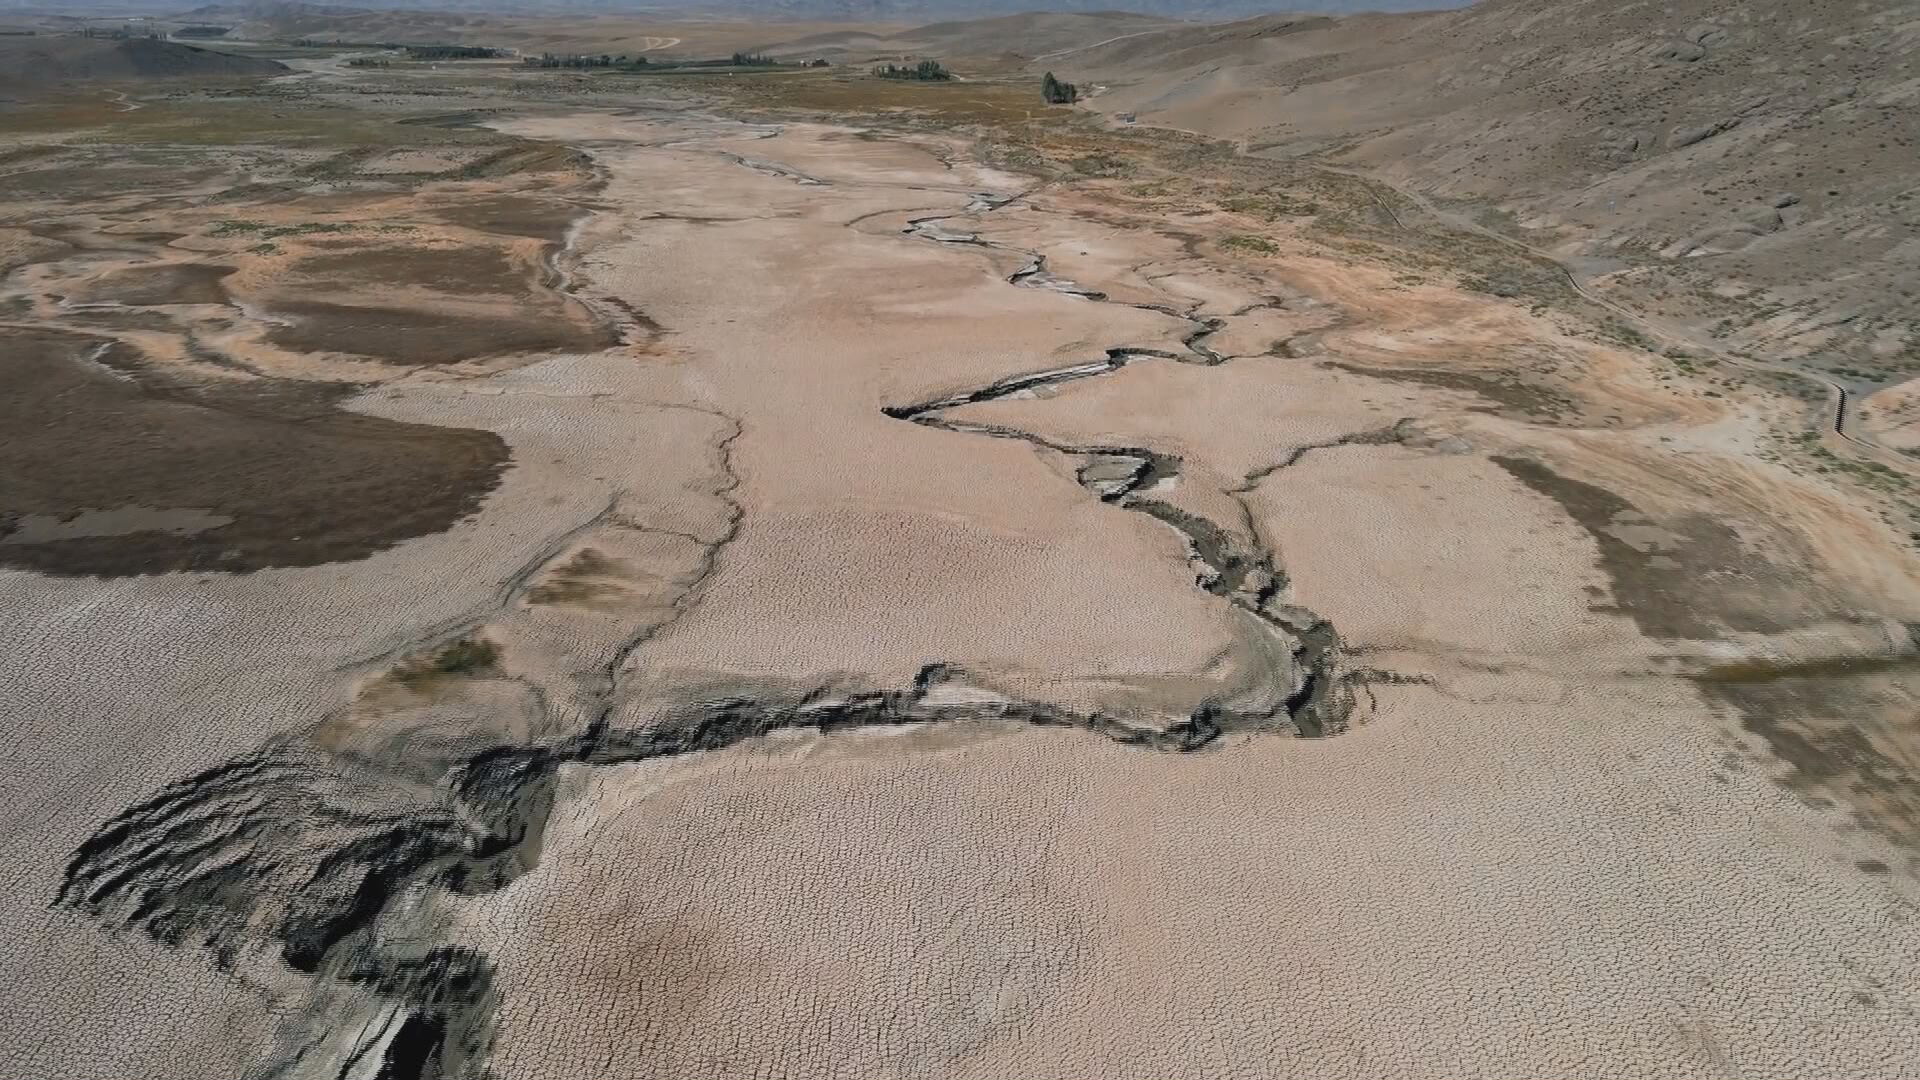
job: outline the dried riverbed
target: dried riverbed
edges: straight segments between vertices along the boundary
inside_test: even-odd
[[[1691,439],[1719,470],[1809,507],[1819,495],[1742,458],[1738,415],[1662,410],[1624,357],[1501,304],[1295,250],[1253,266],[1184,236],[1116,225],[1111,201],[974,164],[954,142],[646,111],[501,120],[515,134],[584,148],[604,180],[557,269],[575,298],[619,326],[621,342],[502,368],[392,378],[350,403],[381,422],[495,432],[515,462],[470,520],[351,562],[232,575],[163,574],[116,583],[15,574],[5,584],[34,619],[16,644],[39,670],[67,655],[95,715],[200,731],[121,783],[113,820],[71,814],[51,920],[16,931],[87,972],[152,971],[137,1004],[103,983],[56,1003],[11,1001],[13,1024],[136,1016],[101,1039],[100,1061],[156,1077],[219,1015],[234,1075],[313,1077],[624,1076],[1609,1075],[1886,1074],[1914,1056],[1920,938],[1892,842],[1782,784],[1772,757],[1698,681],[1739,657],[1911,656],[1916,590],[1839,567],[1807,610],[1766,625],[1697,600],[1707,623],[1661,631],[1631,551],[1682,561],[1719,532],[1675,528],[1669,507],[1703,513],[1681,480],[1645,481],[1663,440]],[[1521,346],[1557,349],[1617,375],[1592,403],[1633,421],[1574,430],[1490,413],[1471,394],[1363,372]],[[1554,466],[1617,478],[1637,499],[1600,514]],[[156,680],[110,659],[158,635],[186,670]],[[59,1046],[14,1040],[18,1071],[46,1071]]]

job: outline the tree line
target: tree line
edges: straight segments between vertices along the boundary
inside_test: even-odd
[[[552,53],[523,57],[523,64],[528,67],[542,69],[613,69],[632,70],[643,68],[658,71],[736,67],[771,67],[784,66],[780,60],[768,55],[746,52],[736,52],[726,59],[650,61],[645,55],[581,54],[556,55]],[[814,66],[826,66],[825,61],[816,61]]]
[[[629,57],[625,55],[615,56],[609,54],[591,55],[576,54],[568,55],[556,55],[549,52],[536,57],[525,57],[522,62],[529,67],[545,69],[583,69],[646,66],[649,62],[645,56]]]
[[[875,67],[872,71],[873,76],[888,79],[923,81],[948,81],[954,76],[935,60],[925,60],[911,66],[890,64]]]
[[[452,45],[409,45],[404,48],[409,59],[420,60],[491,59],[505,55],[503,50],[491,47]]]

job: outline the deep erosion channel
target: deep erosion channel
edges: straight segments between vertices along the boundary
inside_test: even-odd
[[[216,964],[236,972],[265,958],[312,979],[315,1007],[287,1020],[281,1046],[262,1052],[259,1076],[435,1080],[484,1074],[495,994],[492,962],[474,948],[450,944],[431,898],[496,891],[537,865],[562,766],[617,765],[717,751],[782,730],[832,734],[900,725],[1000,723],[1078,729],[1147,751],[1193,753],[1235,732],[1314,737],[1341,733],[1350,722],[1354,687],[1374,674],[1341,671],[1339,635],[1323,619],[1282,599],[1288,584],[1269,550],[1153,496],[1182,473],[1179,458],[1143,447],[1065,444],[1020,430],[948,419],[955,407],[1115,372],[1135,361],[1222,364],[1202,342],[1225,322],[1155,306],[1195,325],[1181,352],[1118,347],[1085,364],[1004,378],[979,388],[886,410],[888,416],[948,432],[1024,441],[1038,452],[1075,458],[1077,480],[1094,498],[1163,522],[1186,538],[1198,587],[1230,604],[1274,642],[1266,708],[1244,709],[1207,701],[1181,717],[1146,719],[985,694],[950,664],[929,664],[908,687],[852,692],[828,688],[678,704],[661,723],[638,731],[609,724],[626,660],[657,625],[630,637],[611,664],[592,673],[597,703],[584,730],[536,741],[397,737],[351,753],[318,738],[287,738],[180,782],[116,816],[74,853],[55,903],[170,946],[205,948]],[[1008,280],[1015,286],[1050,288],[1097,303],[1107,298],[1049,274],[1043,255],[1028,252],[1029,264]],[[702,570],[674,607],[682,615],[692,604],[732,531],[708,549]],[[975,237],[944,233],[925,217],[907,230],[940,243],[986,244]],[[984,213],[1010,200],[982,195],[968,209]],[[1338,441],[1393,441],[1401,428]]]
[[[942,415],[949,409],[1035,391],[1041,388],[1115,373],[1133,362],[1152,359],[1215,367],[1231,359],[1205,346],[1205,339],[1225,327],[1227,320],[1159,304],[1128,304],[1188,321],[1194,328],[1182,341],[1184,353],[1132,345],[1108,348],[1102,358],[1081,364],[1006,377],[985,386],[910,405],[886,408],[888,416],[947,431],[1023,441],[1041,450],[1075,457],[1079,484],[1105,502],[1146,514],[1176,530],[1186,540],[1199,587],[1223,598],[1288,644],[1296,659],[1292,685],[1284,688],[1284,719],[1298,735],[1316,737],[1345,731],[1353,706],[1349,685],[1364,674],[1337,672],[1339,638],[1334,628],[1318,614],[1282,600],[1288,581],[1270,551],[1256,542],[1244,548],[1220,525],[1150,496],[1155,489],[1180,479],[1180,458],[1143,447],[1065,444],[1005,426],[952,420]],[[1018,252],[1027,263],[1006,279],[1010,285],[1049,289],[1097,303],[1111,303],[1106,294],[1052,274],[1043,253],[993,244],[974,234],[947,230],[940,225],[955,214],[911,218],[904,232],[943,244],[969,245]],[[978,193],[960,213],[987,213],[1009,206],[1025,196]],[[1404,422],[1388,429],[1345,437],[1332,444],[1396,442],[1408,431]],[[1255,726],[1256,718],[1205,706],[1194,715],[1230,716],[1235,727]],[[1241,497],[1251,485],[1230,491],[1251,526],[1251,512]],[[1292,464],[1314,447],[1302,447],[1267,473]]]

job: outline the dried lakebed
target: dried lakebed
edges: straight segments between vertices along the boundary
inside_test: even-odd
[[[1009,407],[1031,416],[1164,365],[1279,383],[1303,409],[1312,372],[1290,358],[1223,355],[1208,344],[1277,299],[1123,301],[1113,285],[1056,274],[1044,250],[988,241],[954,223],[1012,210],[1011,181],[902,142],[646,114],[518,121],[524,132],[590,147],[608,179],[565,280],[585,302],[628,315],[628,346],[475,378],[418,380],[360,403],[380,416],[497,428],[567,496],[563,515],[510,475],[468,529],[503,520],[530,531],[436,617],[310,650],[312,711],[144,796],[74,845],[54,902],[135,948],[201,956],[272,1019],[234,1051],[251,1075],[435,1080],[488,1075],[1369,1075],[1374,1072],[1575,1075],[1599,1052],[1621,1074],[1823,1064],[1832,1075],[1870,1075],[1913,1050],[1903,903],[1808,844],[1822,824],[1756,772],[1706,783],[1725,737],[1686,685],[1549,662],[1526,649],[1539,636],[1611,664],[1652,644],[1589,606],[1598,578],[1584,533],[1447,431],[1461,418],[1415,396],[1382,397],[1299,439],[1264,435],[1254,464],[1229,467],[1207,438],[1081,437],[988,416]],[[1470,549],[1448,571],[1484,592],[1469,625],[1419,613],[1432,566],[1368,560],[1423,538],[1450,541],[1505,529],[1533,538],[1489,573]],[[364,563],[290,572],[269,587],[299,591],[308,575],[379,573],[353,603],[374,613],[411,553],[405,546]],[[1809,982],[1832,989],[1799,1003],[1807,1022],[1784,1037],[1751,1026]],[[1398,603],[1429,638],[1412,646],[1383,638],[1381,609]],[[553,443],[515,413],[561,408]],[[162,1076],[133,1046],[114,1046],[120,1070]],[[1821,940],[1773,931],[1782,912]],[[1440,514],[1435,486],[1468,503]]]
[[[683,706],[645,730],[609,730],[622,665],[657,625],[628,641],[598,676],[597,714],[582,734],[547,745],[490,745],[461,757],[377,762],[316,758],[304,746],[275,747],[184,780],[119,816],[74,854],[58,902],[170,944],[198,943],[227,964],[265,944],[295,971],[366,989],[389,1002],[375,1022],[358,1026],[340,1064],[340,1074],[418,1080],[465,1075],[485,1060],[493,972],[484,954],[459,946],[419,947],[434,928],[416,926],[397,950],[375,928],[405,896],[427,888],[469,893],[504,888],[537,862],[560,767],[621,765],[716,751],[777,733],[803,730],[828,735],[875,727],[990,722],[1082,729],[1126,745],[1184,754],[1240,731],[1317,737],[1344,731],[1354,704],[1349,683],[1385,674],[1340,672],[1338,634],[1321,617],[1282,601],[1286,583],[1268,551],[1240,549],[1218,525],[1147,496],[1180,476],[1177,457],[1138,447],[1061,445],[1033,434],[943,419],[948,409],[1109,373],[1140,357],[1218,365],[1226,359],[1187,340],[1187,355],[1149,348],[1109,348],[1105,361],[999,379],[977,390],[883,410],[888,417],[951,431],[1019,440],[1079,460],[1077,479],[1097,498],[1156,518],[1184,537],[1199,588],[1222,597],[1272,632],[1271,706],[1255,711],[1204,701],[1186,716],[1161,722],[984,694],[944,663],[923,667],[909,689],[835,697],[828,687],[810,689],[797,703],[734,699]],[[1047,273],[1043,254],[1007,281],[1100,303],[1106,296]],[[827,183],[781,166],[729,153],[722,156],[753,171],[811,186]],[[430,780],[431,800],[404,791],[402,776]],[[1012,198],[980,194],[969,209],[998,209]],[[1372,442],[1398,438],[1397,429],[1351,437]],[[294,845],[261,843],[290,830],[302,839]],[[712,569],[712,559],[682,595],[691,596]],[[1226,320],[1207,319],[1195,337],[1221,328]],[[940,240],[924,230],[921,218],[905,231]],[[547,568],[520,574],[521,586]]]

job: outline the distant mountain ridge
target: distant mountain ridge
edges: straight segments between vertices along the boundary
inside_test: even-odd
[[[1029,13],[929,24],[887,35],[863,30],[829,31],[755,49],[782,58],[824,58],[843,63],[858,63],[890,56],[969,57],[1011,54],[1029,57],[1090,47],[1115,38],[1190,25],[1162,16],[1109,11],[1097,13]]]
[[[331,5],[294,0],[253,0],[241,3],[217,3],[182,12],[177,17],[279,19],[321,18],[411,11],[506,16],[581,14],[658,14],[675,17],[708,15],[876,21],[953,20],[1025,13],[1148,14],[1200,20],[1234,18],[1277,11],[1315,13],[1430,10],[1462,6],[1463,0],[691,0],[681,3],[650,4],[633,0],[414,0],[382,5],[349,4]]]

